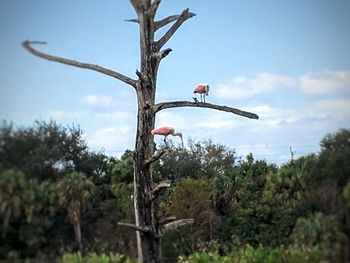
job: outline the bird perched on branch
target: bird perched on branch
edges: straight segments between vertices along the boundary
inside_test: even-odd
[[[201,102],[205,101],[205,96],[208,96],[209,90],[209,85],[207,84],[199,84],[194,90],[193,92],[195,93],[199,93],[200,94],[200,98]],[[203,96],[203,101],[202,99]]]
[[[175,132],[174,128],[169,126],[163,126],[152,130],[151,133],[154,135],[163,135],[164,137],[164,142],[167,148],[168,146],[166,139],[168,135],[177,136],[179,136],[181,138],[182,144],[183,145],[182,133],[180,132]]]

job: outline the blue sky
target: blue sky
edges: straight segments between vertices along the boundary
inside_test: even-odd
[[[163,0],[157,18],[179,13],[187,7],[197,15],[186,22],[166,45],[174,51],[162,61],[158,77],[157,101],[192,100],[192,91],[197,83],[208,83],[211,87],[208,102],[230,106],[254,112],[260,116],[260,120],[252,120],[222,112],[197,108],[168,109],[157,114],[157,126],[167,124],[184,133],[184,138],[209,139],[236,149],[238,154],[243,156],[252,151],[256,158],[280,164],[290,159],[289,146],[294,150],[296,157],[319,150],[319,142],[325,134],[350,126],[350,1],[344,0],[248,0],[197,1],[193,0]],[[90,147],[97,150],[104,149],[105,153],[120,156],[125,150],[133,148],[136,122],[136,97],[132,88],[107,76],[91,71],[42,60],[26,52],[20,45],[24,39],[48,41],[48,45],[35,47],[41,50],[59,56],[96,64],[116,70],[135,79],[135,70],[139,67],[138,28],[136,24],[123,21],[136,16],[128,0],[83,1],[57,0],[5,0],[0,2],[0,119],[13,121],[17,125],[31,125],[36,119],[47,120],[51,118],[63,124],[80,124]],[[163,34],[165,30],[158,32],[157,37]],[[156,142],[160,142],[161,138],[155,137]]]

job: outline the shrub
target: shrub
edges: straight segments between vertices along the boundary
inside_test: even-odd
[[[101,253],[103,254],[90,253],[84,256],[81,256],[81,255],[77,253],[73,254],[67,254],[64,254],[62,258],[59,262],[60,263],[122,263],[120,262],[126,263],[130,263],[135,262],[130,259],[126,259],[126,257],[122,255],[118,254],[108,253],[110,254]]]

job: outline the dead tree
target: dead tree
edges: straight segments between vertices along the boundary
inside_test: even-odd
[[[184,101],[163,102],[155,104],[155,99],[157,79],[157,74],[160,63],[172,50],[164,46],[184,22],[195,15],[186,8],[181,14],[169,16],[155,22],[155,16],[161,0],[130,0],[137,14],[137,18],[126,21],[138,23],[140,38],[140,69],[136,71],[137,78],[133,79],[116,71],[93,64],[80,62],[47,54],[33,48],[31,44],[47,44],[41,41],[26,41],[22,44],[29,52],[44,59],[62,63],[73,66],[92,70],[112,77],[133,87],[137,95],[138,109],[136,142],[133,156],[134,162],[134,194],[135,224],[125,223],[119,224],[135,230],[137,234],[138,256],[140,262],[161,262],[160,242],[163,235],[167,232],[193,222],[192,218],[176,220],[174,218],[158,219],[156,213],[156,200],[162,189],[170,187],[170,182],[162,182],[155,186],[152,179],[151,168],[152,163],[158,160],[169,149],[155,151],[151,130],[154,129],[156,113],[169,108],[188,107],[196,107],[211,108],[216,110],[228,112],[252,119],[259,119],[256,114],[229,107],[207,103]],[[155,33],[159,28],[172,24],[164,35],[155,41]]]

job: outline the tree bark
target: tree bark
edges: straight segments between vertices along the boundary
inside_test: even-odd
[[[9,224],[12,212],[11,206],[10,208],[9,206],[6,210],[5,217],[3,223],[1,235],[2,239],[5,239],[6,237]]]
[[[136,72],[139,77],[138,83],[136,88],[138,101],[137,131],[135,140],[134,161],[134,195],[135,223],[137,227],[146,228],[150,229],[150,233],[146,233],[136,230],[139,262],[160,262],[160,240],[156,237],[158,234],[155,209],[152,200],[152,188],[153,184],[151,170],[145,161],[152,157],[154,151],[152,130],[155,124],[155,115],[152,107],[155,101],[156,79],[157,70],[158,66],[154,56],[154,47],[153,43],[154,37],[153,23],[154,15],[146,12],[150,10],[151,2],[147,0],[140,3],[135,3],[132,1],[138,17],[140,32],[140,54],[141,52],[140,70]]]
[[[81,237],[81,229],[80,220],[79,220],[74,223],[75,240],[77,244],[77,245],[79,252],[82,248]]]

